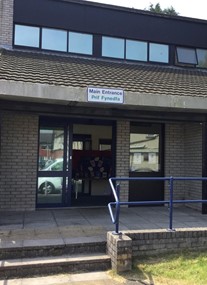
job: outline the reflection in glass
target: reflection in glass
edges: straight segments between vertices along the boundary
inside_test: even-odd
[[[62,129],[40,129],[39,150],[39,170],[44,171],[62,171],[63,169],[63,162],[64,140],[64,130]]]
[[[42,48],[44,49],[60,51],[67,51],[67,32],[62,30],[54,29],[43,28],[42,31]]]
[[[38,48],[39,46],[39,40],[40,28],[36,27],[20,25],[15,25],[15,30],[14,45],[18,45],[30,47],[34,47]]]
[[[197,59],[195,49],[185,48],[177,47],[177,59],[178,63],[189,64],[195,64],[193,65],[197,64]]]
[[[207,50],[205,49],[196,49],[198,61],[198,65],[196,66],[200,67],[207,68]]]
[[[135,133],[131,133],[130,136],[130,171],[139,172],[155,172],[159,171],[159,135],[157,134],[147,134]]]
[[[169,49],[168,45],[159,44],[151,43],[149,45],[149,60],[152,61],[157,62],[168,63],[169,61]]]
[[[109,37],[102,37],[102,56],[117,58],[124,58],[124,48],[125,43],[124,39],[115,38]]]
[[[89,34],[78,33],[74,32],[69,32],[69,52],[83,54],[92,55],[93,49],[93,36]]]
[[[38,180],[38,203],[42,204],[51,203],[61,203],[62,199],[62,192],[63,178],[61,177],[39,177]]]
[[[126,59],[137,60],[143,61],[147,61],[147,43],[145,42],[130,40],[126,40]]]

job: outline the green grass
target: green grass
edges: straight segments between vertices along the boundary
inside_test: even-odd
[[[122,279],[133,280],[139,280],[143,282],[143,284],[153,284],[157,285],[161,284],[166,285],[207,285],[207,251],[205,252],[183,252],[179,254],[172,254],[168,255],[156,256],[138,260],[134,261],[134,267],[132,271],[121,275]]]

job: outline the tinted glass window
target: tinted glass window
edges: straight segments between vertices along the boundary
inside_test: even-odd
[[[198,62],[198,67],[202,67],[207,68],[207,50],[202,49],[198,49],[196,50]]]
[[[151,134],[134,132],[132,128],[130,135],[130,171],[133,172],[158,172],[159,170],[159,141],[160,139],[159,134]]]
[[[197,59],[195,49],[193,49],[177,47],[177,59],[178,63],[185,64],[195,64],[193,65],[197,64]]]
[[[147,43],[145,42],[136,41],[132,40],[126,40],[126,59],[137,60],[143,61],[147,61]]]
[[[15,32],[14,45],[19,45],[23,46],[34,47],[38,48],[39,46],[39,40],[40,28],[36,27],[27,26],[21,25],[15,25]]]
[[[67,51],[67,32],[62,30],[52,29],[43,28],[42,31],[42,48],[44,49],[60,51]]]
[[[89,34],[85,34],[72,32],[69,32],[69,52],[75,53],[92,55],[93,51],[93,36]]]
[[[157,62],[168,63],[169,61],[169,49],[168,45],[159,44],[151,43],[150,42],[149,49],[149,60],[152,61]]]
[[[109,37],[102,37],[102,56],[117,58],[124,58],[124,53],[125,43],[124,39],[121,39]]]

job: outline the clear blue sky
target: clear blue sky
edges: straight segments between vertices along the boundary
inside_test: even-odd
[[[207,20],[207,1],[205,0],[195,0],[197,1],[189,0],[154,0],[123,0],[90,0],[90,1],[109,4],[127,7],[139,9],[144,9],[149,7],[150,3],[155,4],[159,2],[161,6],[162,9],[167,8],[171,6],[178,12],[180,16],[184,16],[189,17],[203,19]]]

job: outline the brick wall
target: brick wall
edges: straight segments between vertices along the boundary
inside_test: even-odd
[[[116,152],[116,176],[119,177],[128,177],[129,175],[129,158],[130,130],[130,122],[128,121],[117,121],[117,131]],[[120,197],[121,201],[128,201],[129,189],[129,183],[127,182],[121,182],[121,193]]]
[[[12,46],[13,28],[13,0],[0,0],[0,47],[6,47],[11,48]]]
[[[150,255],[163,253],[168,252],[179,252],[180,250],[189,249],[193,250],[202,249],[206,249],[207,241],[207,233],[206,229],[198,229],[200,230],[192,229],[179,229],[174,232],[166,232],[166,230],[137,231],[133,231],[133,233],[127,233],[127,236],[132,239],[133,257],[144,255]]]
[[[166,124],[165,131],[165,176],[185,176],[183,177],[192,176],[202,176],[202,126],[197,123],[173,123],[169,124]],[[174,182],[174,199],[200,199],[202,196],[202,183],[197,181],[192,181],[184,182],[178,181],[180,182]],[[187,205],[197,209],[201,209],[201,204],[189,204]],[[165,198],[168,199],[169,197],[169,191],[167,185],[165,187]]]
[[[185,176],[193,176],[202,177],[202,125],[197,123],[188,123],[190,124],[185,124]],[[189,181],[185,183],[185,195],[186,199],[202,199],[202,182],[196,181]],[[189,206],[199,210],[203,207],[202,206],[199,202],[199,204],[192,204]]]
[[[0,182],[0,210],[34,210],[36,205],[36,176],[38,140],[38,116],[34,115],[23,114],[23,113],[4,112],[1,114],[0,127],[1,133],[0,164],[0,173],[1,177]]]
[[[185,138],[184,131],[184,124],[180,123],[172,123],[170,124],[166,124],[165,127],[165,176],[185,176],[185,165],[184,142]],[[175,182],[174,185],[174,199],[184,199],[185,197],[185,183],[183,182]],[[169,189],[166,183],[165,188],[165,199],[169,199]]]
[[[123,234],[115,235],[109,231],[107,234],[107,251],[111,258],[112,262],[112,267],[115,271],[120,272],[127,271],[132,268],[132,262],[133,258],[137,258],[141,256],[151,256],[155,254],[157,255],[165,253],[174,252],[178,253],[182,250],[190,249],[191,250],[197,250],[206,249],[207,243],[207,230],[204,228],[199,230],[193,229],[179,229],[174,232],[170,231],[162,230],[147,230],[143,231],[139,230],[128,231],[124,231]]]

